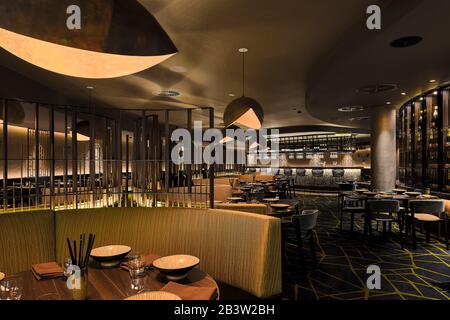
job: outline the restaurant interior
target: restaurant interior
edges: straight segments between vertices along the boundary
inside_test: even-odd
[[[132,0],[14,0],[0,0],[0,275],[0,300],[359,300],[450,300],[450,42],[444,39],[450,29],[449,0],[282,0]],[[222,162],[217,155],[227,154]]]

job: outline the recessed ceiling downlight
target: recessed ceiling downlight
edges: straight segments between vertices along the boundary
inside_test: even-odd
[[[395,84],[379,84],[377,85],[369,85],[361,87],[357,89],[356,90],[357,93],[364,94],[375,94],[380,93],[393,91],[398,89],[398,86]]]
[[[369,120],[370,118],[369,116],[365,116],[363,117],[359,117],[349,118],[348,120],[352,122],[358,121],[362,121]]]
[[[423,41],[423,38],[419,36],[405,36],[392,41],[390,45],[395,48],[405,48],[413,46]]]
[[[181,95],[179,92],[172,90],[162,90],[152,93],[156,96],[161,97],[177,97]]]
[[[362,106],[345,106],[347,107],[342,107],[338,108],[338,111],[341,112],[352,112],[363,111],[364,109],[364,107]]]

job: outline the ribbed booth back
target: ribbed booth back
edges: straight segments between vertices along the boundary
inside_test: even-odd
[[[30,269],[32,264],[46,262],[55,260],[55,230],[54,213],[51,211],[30,211],[28,212],[1,214],[0,217],[0,271],[9,274],[17,273]]]
[[[246,291],[260,298],[270,297],[281,293],[281,233],[280,220],[266,216],[233,211],[213,209],[149,208],[108,208],[104,209],[69,210],[55,213],[56,239],[56,258],[59,263],[68,255],[66,238],[77,239],[81,233],[96,233],[96,247],[114,244],[128,245],[136,252],[164,255],[179,254],[190,254],[199,257],[201,261],[200,268],[218,280]]]

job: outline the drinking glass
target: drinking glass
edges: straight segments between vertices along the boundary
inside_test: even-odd
[[[72,299],[75,300],[86,300],[87,296],[88,286],[88,268],[86,267],[82,269],[80,269],[75,271],[73,275],[71,275],[72,279],[71,287],[72,293]]]
[[[68,270],[68,268],[72,265],[72,261],[71,258],[67,257],[64,259],[64,263],[63,267],[64,271],[64,275],[65,277],[69,277],[71,274]]]
[[[23,289],[22,280],[21,278],[8,278],[10,279],[5,279],[1,281],[0,282],[0,300],[20,300],[22,296]]]
[[[138,278],[142,275],[145,274],[145,262],[143,256],[140,254],[136,254],[132,256],[131,257],[128,263],[129,270],[131,278],[134,279]]]

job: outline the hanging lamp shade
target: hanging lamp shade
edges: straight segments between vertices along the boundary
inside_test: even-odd
[[[232,101],[226,108],[224,114],[224,122],[226,127],[233,125],[249,129],[261,129],[264,118],[264,114],[263,110],[261,106],[257,101],[253,99],[248,97],[243,96]]]
[[[122,0],[42,0],[38,1],[20,0],[2,0],[0,4],[0,46],[20,58],[34,65],[53,72],[74,77],[96,79],[120,77],[132,74],[149,68],[162,62],[177,53],[177,49],[169,37],[157,21],[138,1]],[[68,23],[75,21],[77,13],[81,18],[80,28],[69,28]],[[79,8],[78,12],[67,9],[75,4]]]
[[[25,119],[26,116],[24,107],[22,103],[23,102],[15,101],[8,101],[7,103],[8,117],[8,123],[10,123],[20,125],[24,123]],[[0,118],[2,122],[3,120],[3,105],[0,105]]]

